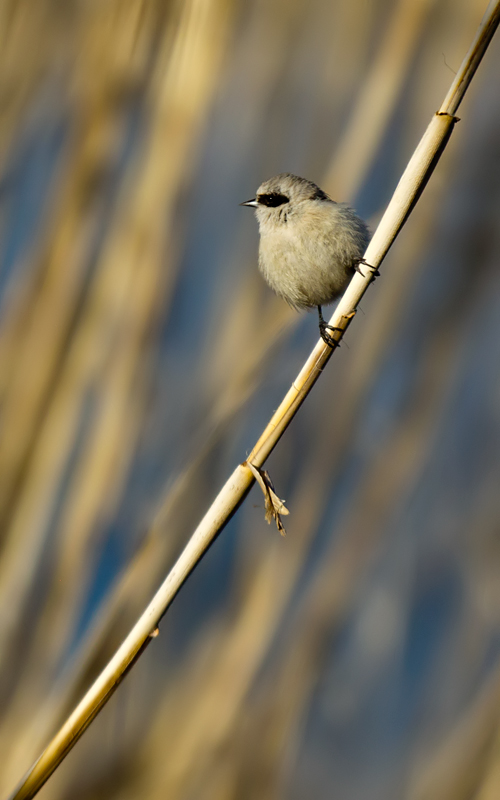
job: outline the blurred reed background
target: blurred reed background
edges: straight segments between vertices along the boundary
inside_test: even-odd
[[[0,520],[0,793],[11,791],[131,627],[224,480],[249,450],[318,337],[316,315],[298,316],[270,293],[257,272],[257,226],[248,210],[237,207],[266,178],[285,169],[315,180],[336,199],[349,200],[374,228],[416,143],[445,94],[487,5],[485,0],[131,0],[0,0]],[[496,37],[461,108],[462,119],[432,181],[367,296],[346,340],[267,465],[290,510],[286,540],[265,524],[262,494],[255,490],[194,573],[164,619],[159,636],[39,796],[53,800],[273,798],[331,800],[497,800],[500,795],[500,277],[497,252],[500,245],[500,40]]]

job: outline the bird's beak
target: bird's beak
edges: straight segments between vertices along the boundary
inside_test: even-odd
[[[238,205],[243,206],[254,207],[255,209],[258,205],[258,203],[256,199],[251,199],[240,204]]]

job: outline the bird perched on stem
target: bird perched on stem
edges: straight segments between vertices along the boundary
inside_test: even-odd
[[[330,303],[340,296],[363,260],[363,254],[370,238],[367,226],[348,205],[335,202],[314,183],[289,173],[282,173],[260,184],[255,198],[241,204],[255,209],[260,231],[259,268],[270,287],[293,307],[299,309],[317,307],[321,337],[331,348],[338,344],[329,331],[335,330],[323,319],[322,306]]]

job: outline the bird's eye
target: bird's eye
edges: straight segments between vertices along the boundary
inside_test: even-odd
[[[260,205],[264,205],[270,207],[277,207],[284,204],[289,202],[289,198],[285,195],[275,192],[268,193],[257,195],[257,200]]]

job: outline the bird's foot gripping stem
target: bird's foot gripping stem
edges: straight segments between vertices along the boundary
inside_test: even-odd
[[[371,265],[367,262],[366,262],[364,258],[360,258],[356,263],[354,267],[355,271],[359,273],[362,277],[366,277],[365,273],[362,270],[360,266],[362,264],[369,268],[371,271],[371,276],[373,280],[380,275],[379,270]]]
[[[321,337],[325,343],[333,349],[337,347],[340,347],[340,343],[336,339],[332,337],[329,331],[335,332],[337,331],[342,332],[342,329],[329,325],[325,320],[323,316],[321,306],[318,306],[319,326],[320,333]]]

